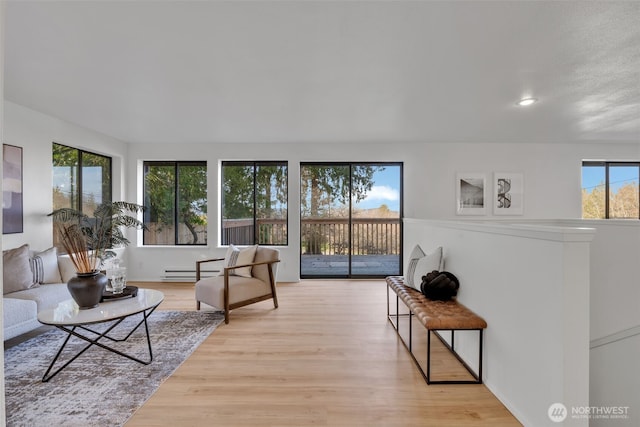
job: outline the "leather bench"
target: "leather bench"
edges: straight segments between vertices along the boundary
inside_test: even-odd
[[[390,276],[386,278],[387,284],[387,316],[428,384],[478,384],[482,383],[483,330],[487,327],[486,321],[455,299],[444,301],[430,300],[417,290],[405,284],[402,276]],[[431,337],[432,331],[461,363],[475,380],[432,380],[431,375]],[[462,359],[455,349],[455,331],[478,331],[479,336],[478,341],[478,368],[477,373]],[[415,332],[412,327],[416,321],[426,329],[427,340],[426,366],[424,370],[421,361],[416,358],[416,354],[420,349],[415,349],[413,344]],[[438,331],[450,331],[450,343],[446,341]]]

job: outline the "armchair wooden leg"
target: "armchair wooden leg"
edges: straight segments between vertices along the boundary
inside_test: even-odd
[[[225,324],[228,324],[229,322],[229,310],[226,310],[225,313]]]
[[[201,309],[201,305],[200,301],[196,301],[196,309],[199,310]]]

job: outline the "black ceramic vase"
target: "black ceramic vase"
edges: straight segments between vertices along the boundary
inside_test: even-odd
[[[80,309],[90,309],[98,306],[108,281],[107,277],[103,274],[97,271],[96,272],[86,273],[76,273],[78,274],[67,282],[67,287],[73,299],[78,305]]]

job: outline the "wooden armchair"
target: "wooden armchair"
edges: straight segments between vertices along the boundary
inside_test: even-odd
[[[205,278],[201,278],[201,265],[205,263],[224,260],[224,258],[219,258],[196,261],[196,279],[195,290],[196,306],[199,311],[202,303],[224,310],[225,318],[225,323],[229,324],[229,314],[230,310],[265,300],[273,299],[275,308],[279,308],[276,293],[276,284],[277,264],[279,260],[279,251],[276,249],[257,246],[253,263],[247,263],[224,268],[223,275]],[[244,277],[233,275],[232,270],[242,267],[251,267],[251,277]]]

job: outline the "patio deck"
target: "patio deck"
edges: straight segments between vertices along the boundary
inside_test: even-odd
[[[316,276],[321,277],[344,276],[349,274],[348,268],[349,257],[346,255],[301,255],[301,275],[305,277]],[[353,255],[351,276],[376,276],[385,277],[391,275],[397,275],[401,274],[400,259],[399,255]]]

